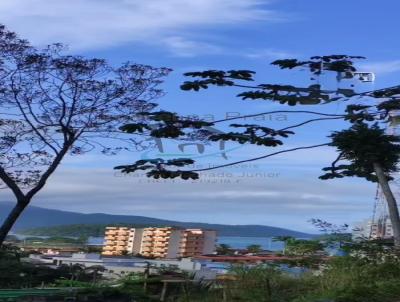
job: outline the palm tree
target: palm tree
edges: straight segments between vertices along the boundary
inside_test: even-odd
[[[285,255],[287,250],[288,244],[294,240],[295,238],[291,236],[275,236],[277,237],[273,237],[272,240],[273,241],[277,242],[277,241],[282,242],[284,243],[283,252],[282,250],[283,255]]]
[[[232,250],[230,245],[226,244],[219,244],[217,248],[217,253],[220,255],[227,255],[232,253]]]
[[[246,250],[250,253],[256,254],[261,252],[262,250],[262,249],[261,245],[256,244],[252,244],[252,245],[247,246]]]
[[[98,279],[99,273],[100,272],[104,272],[105,270],[105,268],[103,266],[99,265],[95,265],[87,268],[84,270],[88,273],[91,273],[92,275],[92,283],[95,284],[96,284]]]
[[[70,281],[79,281],[79,276],[84,272],[85,268],[83,265],[79,264],[74,264],[72,265],[69,266],[70,277],[71,275]]]

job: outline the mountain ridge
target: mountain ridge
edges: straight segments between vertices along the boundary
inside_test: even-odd
[[[50,209],[34,206],[29,206],[17,222],[12,231],[16,233],[24,230],[47,227],[67,225],[75,225],[80,224],[89,225],[102,224],[106,225],[121,224],[130,224],[147,226],[168,225],[179,227],[196,228],[215,229],[220,236],[260,237],[286,236],[301,237],[310,237],[315,235],[283,228],[263,225],[233,225],[192,222],[182,222],[171,220],[132,215],[116,215],[101,213],[91,213],[87,214],[69,211]],[[13,204],[9,202],[0,202],[0,222],[4,221],[6,216],[12,208]]]

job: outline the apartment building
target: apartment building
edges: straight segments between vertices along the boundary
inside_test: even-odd
[[[143,230],[142,241],[140,246],[140,250],[139,254],[143,256],[158,258],[174,258],[169,256],[168,252],[170,248],[170,244],[171,234],[175,231],[170,227],[165,227],[163,228],[146,228]],[[171,248],[173,245],[171,243]]]
[[[121,227],[106,227],[105,234],[103,249],[102,255],[113,256],[128,254],[133,248],[133,244],[135,232],[135,228]]]
[[[215,252],[216,236],[216,231],[211,230],[193,229],[187,229],[183,230],[178,230],[171,236],[171,240],[174,244],[171,246],[179,248],[176,250],[171,247],[170,251],[169,256],[175,256],[175,258],[180,258],[191,257],[208,254],[211,254]]]
[[[170,227],[155,227],[140,229],[135,229],[108,227],[106,230],[104,247],[103,248],[103,255],[115,256],[116,255],[131,254],[135,255],[139,254],[143,256],[155,258],[165,258],[170,259],[192,257],[205,254],[211,254],[215,251],[216,237],[216,231],[211,230],[193,229],[178,229]]]

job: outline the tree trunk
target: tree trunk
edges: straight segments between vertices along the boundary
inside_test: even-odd
[[[96,284],[97,280],[97,271],[98,270],[94,269],[93,276],[93,280],[92,281],[94,285]]]
[[[29,200],[19,200],[8,216],[0,228],[0,247],[2,246],[4,242],[7,235],[11,229],[18,218],[24,210],[29,203]]]
[[[47,170],[43,173],[38,182],[32,189],[25,194],[23,193],[16,182],[0,167],[0,178],[13,192],[17,200],[17,204],[12,210],[0,228],[0,247],[2,246],[7,235],[21,214],[28,205],[32,199],[45,185],[48,179],[54,172],[59,165],[71,146],[77,138],[73,138],[65,142],[64,143],[63,147],[57,155],[49,166]]]
[[[378,181],[386,200],[388,207],[389,215],[391,222],[393,231],[394,239],[394,245],[400,249],[400,219],[399,212],[396,200],[391,189],[389,185],[388,180],[380,164],[378,163],[374,163],[374,168]]]

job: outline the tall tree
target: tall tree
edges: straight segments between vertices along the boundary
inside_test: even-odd
[[[378,182],[385,197],[392,226],[395,245],[400,247],[400,217],[397,203],[388,181],[393,180],[392,173],[397,172],[400,156],[400,137],[386,134],[383,129],[379,128],[377,124],[370,126],[365,123],[356,123],[349,129],[335,132],[331,135],[332,141],[330,145],[337,148],[339,155],[330,167],[323,168],[327,173],[319,178],[323,179],[327,179],[349,177],[361,177],[373,182]]]
[[[43,50],[39,50],[4,27],[0,25],[0,177],[5,187],[11,190],[15,197],[16,204],[0,228],[0,246],[20,215],[29,204],[37,193],[41,190],[67,154],[79,155],[97,149],[106,154],[114,154],[119,150],[137,147],[141,142],[125,135],[119,129],[120,125],[132,120],[138,112],[149,112],[157,105],[151,102],[163,94],[158,87],[163,77],[170,71],[165,68],[155,68],[128,62],[119,67],[115,68],[102,59],[89,59],[79,56],[63,55],[63,46],[59,44],[52,45]]]
[[[229,255],[233,253],[233,251],[230,245],[226,244],[222,244],[224,243],[220,244],[219,244],[216,249],[218,255]]]
[[[262,250],[263,250],[261,245],[257,244],[252,244],[246,247],[246,248],[249,253],[254,253],[254,254],[262,252]]]
[[[292,136],[297,128],[310,124],[325,121],[344,120],[350,128],[354,124],[369,124],[378,123],[376,127],[385,127],[392,117],[393,113],[400,109],[400,85],[361,93],[354,90],[354,80],[365,80],[368,74],[358,73],[354,61],[365,58],[359,56],[337,55],[315,56],[307,60],[290,59],[276,60],[271,64],[283,69],[300,69],[309,71],[311,84],[306,87],[300,87],[289,84],[253,84],[255,72],[247,70],[211,70],[185,73],[186,77],[193,78],[181,84],[181,89],[188,91],[198,91],[212,86],[225,87],[232,87],[245,89],[236,96],[247,101],[263,100],[290,106],[315,105],[336,102],[347,102],[346,110],[340,113],[306,110],[290,110],[285,107],[281,110],[276,110],[218,120],[206,125],[215,127],[222,123],[252,117],[263,116],[276,113],[299,114],[308,116],[304,121],[281,129],[273,129],[261,123],[253,124],[241,124],[237,123],[228,125],[234,130],[224,133],[207,132],[201,125],[203,137],[211,141],[232,141],[242,144],[253,144],[265,147],[278,147],[284,144],[284,140]],[[257,157],[201,169],[189,170],[180,168],[194,162],[189,159],[180,159],[180,165],[174,165],[172,160],[157,159],[137,162],[133,164],[116,167],[126,173],[130,173],[139,170],[148,170],[147,176],[152,177],[174,178],[179,177],[196,179],[201,172],[266,158],[276,155],[303,149],[309,149],[324,146],[336,146],[340,152],[341,148],[333,142],[334,136],[329,141],[314,145],[281,150]],[[364,168],[368,167],[384,191],[390,208],[392,223],[396,225],[399,220],[396,201],[391,193],[388,182],[392,168],[385,166],[385,154],[380,157],[359,157],[360,160],[369,160],[368,164],[363,162]],[[170,133],[175,133],[170,137],[178,138],[185,135],[179,117],[168,125]],[[328,73],[336,73],[337,85],[336,89],[325,89],[322,84],[323,76]],[[365,143],[374,148],[374,133],[369,133],[370,137],[361,141],[357,135],[353,136],[354,145],[350,147],[358,148],[360,144]],[[351,148],[341,155],[344,159],[359,163],[352,153]],[[132,133],[138,132],[135,124],[125,125],[123,130]],[[400,225],[394,227],[395,237],[400,236]],[[395,150],[396,141],[385,140]],[[362,176],[353,170],[352,174],[348,172],[346,176]],[[392,157],[392,165],[398,164],[398,158]],[[363,174],[367,179],[371,181],[371,175]],[[395,243],[400,247],[400,241],[396,239]],[[349,87],[344,85],[353,80]],[[376,105],[369,105],[373,99]]]

